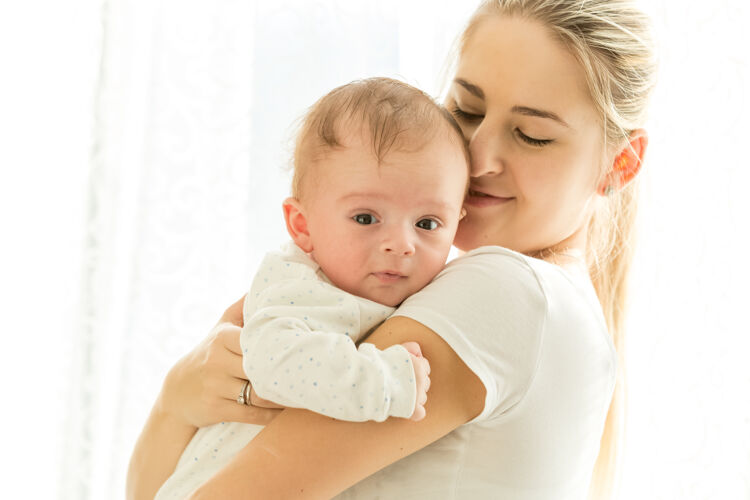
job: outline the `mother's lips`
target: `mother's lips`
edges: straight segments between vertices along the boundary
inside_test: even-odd
[[[486,192],[472,188],[471,187],[468,191],[468,195],[471,196],[483,196],[499,198],[511,198],[509,197],[499,196],[490,194]]]
[[[474,189],[469,189],[469,191],[465,201],[466,204],[477,207],[494,206],[506,203],[514,199],[513,197],[503,197],[491,195]]]

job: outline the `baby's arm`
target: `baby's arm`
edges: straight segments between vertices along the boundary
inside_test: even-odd
[[[359,300],[326,283],[287,279],[256,291],[252,301],[256,307],[246,317],[241,339],[243,354],[243,367],[257,395],[263,398],[288,407],[304,408],[339,419],[353,421],[384,420],[390,416],[419,419],[424,415],[423,407],[429,385],[429,363],[421,356],[418,345],[396,345],[382,351],[365,342],[357,348],[353,340],[360,336],[360,319]],[[310,286],[314,286],[314,294],[307,293]]]
[[[406,342],[401,344],[409,351],[415,371],[416,381],[416,407],[409,420],[416,421],[422,420],[426,415],[425,405],[427,400],[427,393],[431,383],[429,362],[422,356],[419,344],[415,342]],[[255,390],[251,388],[251,406],[261,409],[283,409],[286,407],[260,397]]]

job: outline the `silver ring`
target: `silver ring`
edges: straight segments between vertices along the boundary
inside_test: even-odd
[[[246,398],[246,392],[247,388],[250,384],[248,379],[248,381],[246,381],[241,392],[238,396],[236,400],[239,404],[245,405],[249,403],[249,398]]]
[[[248,406],[252,406],[251,399],[251,395],[252,387],[249,380],[248,380],[245,385],[243,390],[243,394],[245,402],[244,404]]]

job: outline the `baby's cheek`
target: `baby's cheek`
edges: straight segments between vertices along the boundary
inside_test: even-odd
[[[443,269],[445,262],[445,258],[441,255],[435,255],[430,259],[424,263],[420,272],[418,288],[419,290],[431,282],[434,277]]]
[[[362,296],[364,283],[361,274],[361,265],[354,262],[350,254],[342,253],[344,254],[334,254],[329,256],[328,265],[322,269],[329,279],[339,288],[349,293]]]

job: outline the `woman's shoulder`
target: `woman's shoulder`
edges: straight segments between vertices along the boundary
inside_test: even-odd
[[[444,317],[458,325],[472,328],[475,337],[482,333],[498,336],[498,332],[522,332],[525,339],[530,342],[536,342],[535,338],[541,335],[549,307],[548,295],[543,278],[528,257],[508,249],[494,246],[485,246],[471,251],[453,260],[423,289],[406,300],[400,309],[424,308],[433,312],[435,316]]]
[[[547,328],[554,326],[569,326],[566,330],[585,325],[584,330],[595,330],[610,339],[599,301],[584,262],[568,267],[564,267],[541,259],[528,256],[503,247],[493,246],[485,246],[467,253],[457,259],[457,268],[461,274],[464,264],[458,259],[467,259],[470,267],[474,266],[484,269],[487,274],[499,278],[501,282],[508,283],[507,279],[513,279],[517,283],[524,283],[528,286],[519,288],[527,300],[534,294],[539,294],[549,317],[552,321],[547,323]]]
[[[589,276],[585,270],[570,270],[544,260],[528,256],[500,246],[483,246],[468,252],[450,261],[431,283],[437,287],[444,288],[446,293],[458,282],[469,281],[475,285],[482,284],[486,286],[474,288],[477,296],[485,296],[485,287],[490,287],[500,294],[512,294],[534,302],[540,307],[548,308],[550,301],[570,301],[579,302],[582,297],[587,303],[594,296],[593,289]],[[498,298],[495,294],[487,299]],[[599,310],[598,303],[593,310]]]
[[[494,302],[505,299],[522,300],[541,314],[548,308],[548,295],[556,292],[555,288],[551,288],[549,284],[557,281],[557,276],[565,273],[559,267],[500,246],[483,246],[468,252],[450,261],[445,267],[423,291],[427,293],[436,293],[448,297],[458,294],[471,296],[472,300]]]
[[[452,260],[446,265],[446,269],[459,267],[480,265],[481,266],[487,266],[491,269],[518,268],[530,268],[530,258],[525,255],[501,246],[494,246],[490,245],[476,248],[461,255]]]
[[[449,343],[454,350],[479,377],[487,388],[487,400],[482,417],[501,414],[519,402],[527,391],[538,369],[543,345],[569,331],[575,331],[577,336],[600,338],[604,323],[600,321],[601,311],[591,301],[596,299],[587,276],[572,274],[556,265],[500,247],[487,246],[478,248],[451,261],[429,285],[405,301],[395,314],[414,319],[427,326]]]
[[[527,256],[499,246],[485,246],[473,250],[454,259],[423,289],[410,297],[402,304],[400,311],[424,308],[434,310],[437,315],[443,316],[460,315],[456,320],[459,324],[466,320],[466,313],[470,311],[474,314],[473,320],[486,324],[491,324],[502,316],[503,323],[507,325],[518,320],[530,336],[540,331],[548,309],[548,290],[546,273],[553,272]]]
[[[480,420],[514,406],[523,396],[533,377],[541,347],[548,310],[547,298],[533,268],[522,255],[499,247],[482,247],[455,259],[426,287],[406,300],[397,311],[396,315],[409,317],[425,325],[446,341],[467,366],[480,378],[487,392],[484,412],[476,420]]]

